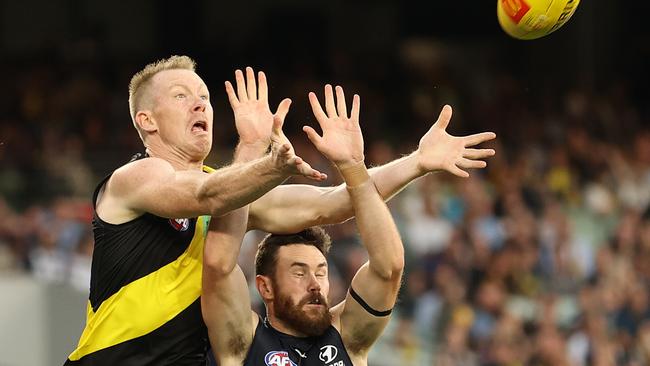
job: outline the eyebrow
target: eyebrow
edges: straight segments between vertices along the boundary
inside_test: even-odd
[[[298,267],[309,268],[309,265],[305,263],[301,262],[293,262],[290,266],[290,267],[294,267],[296,266]],[[317,268],[327,267],[327,262],[322,262],[317,265]]]
[[[185,89],[189,91],[191,89],[186,85],[178,83],[173,83],[175,84],[171,84],[169,88],[170,90],[174,88],[175,87],[180,87]],[[203,83],[199,86],[199,90],[203,89],[206,91],[208,91],[207,85]]]
[[[186,85],[178,83],[174,83],[169,86],[169,89],[171,89],[175,87],[179,87],[187,89],[189,89]]]

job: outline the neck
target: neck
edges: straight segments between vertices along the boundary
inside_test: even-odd
[[[175,170],[201,170],[203,166],[203,159],[199,159],[193,158],[184,153],[179,149],[174,147],[162,146],[154,142],[155,143],[146,144],[146,151],[149,156],[159,158],[167,161],[173,166]]]

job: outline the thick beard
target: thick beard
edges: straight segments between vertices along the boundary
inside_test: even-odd
[[[289,296],[285,296],[277,287],[274,291],[276,294],[273,301],[274,311],[276,317],[284,322],[287,326],[300,333],[310,336],[321,336],[331,326],[332,320],[327,301],[320,293],[315,293],[302,299],[296,306]],[[308,313],[301,308],[314,299],[318,299],[322,305],[321,310],[315,317],[307,314]]]

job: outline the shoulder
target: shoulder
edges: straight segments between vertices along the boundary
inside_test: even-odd
[[[112,175],[106,180],[102,187],[99,187],[96,202],[96,213],[105,221],[112,224],[117,224],[129,221],[142,214],[142,210],[133,205],[133,198],[137,196],[142,192],[149,190],[154,182],[163,182],[167,181],[169,176],[174,174],[174,170],[170,163],[162,159],[156,158],[145,158],[128,163],[114,171]]]
[[[115,194],[120,195],[123,193],[127,194],[134,189],[144,188],[147,183],[158,181],[175,173],[175,171],[172,165],[165,160],[158,158],[150,157],[128,163],[114,171],[114,172],[108,183],[108,188]]]
[[[152,157],[150,157],[130,162],[119,168],[113,173],[112,179],[129,181],[130,180],[146,180],[157,176],[169,174],[174,172],[173,166],[167,161],[163,159]]]

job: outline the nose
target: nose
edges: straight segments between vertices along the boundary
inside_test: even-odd
[[[194,106],[193,109],[194,112],[205,112],[207,106],[207,102],[204,100],[200,98],[198,98],[197,101]]]
[[[311,292],[320,292],[321,288],[320,282],[318,280],[315,275],[311,274],[310,279],[308,290]]]

